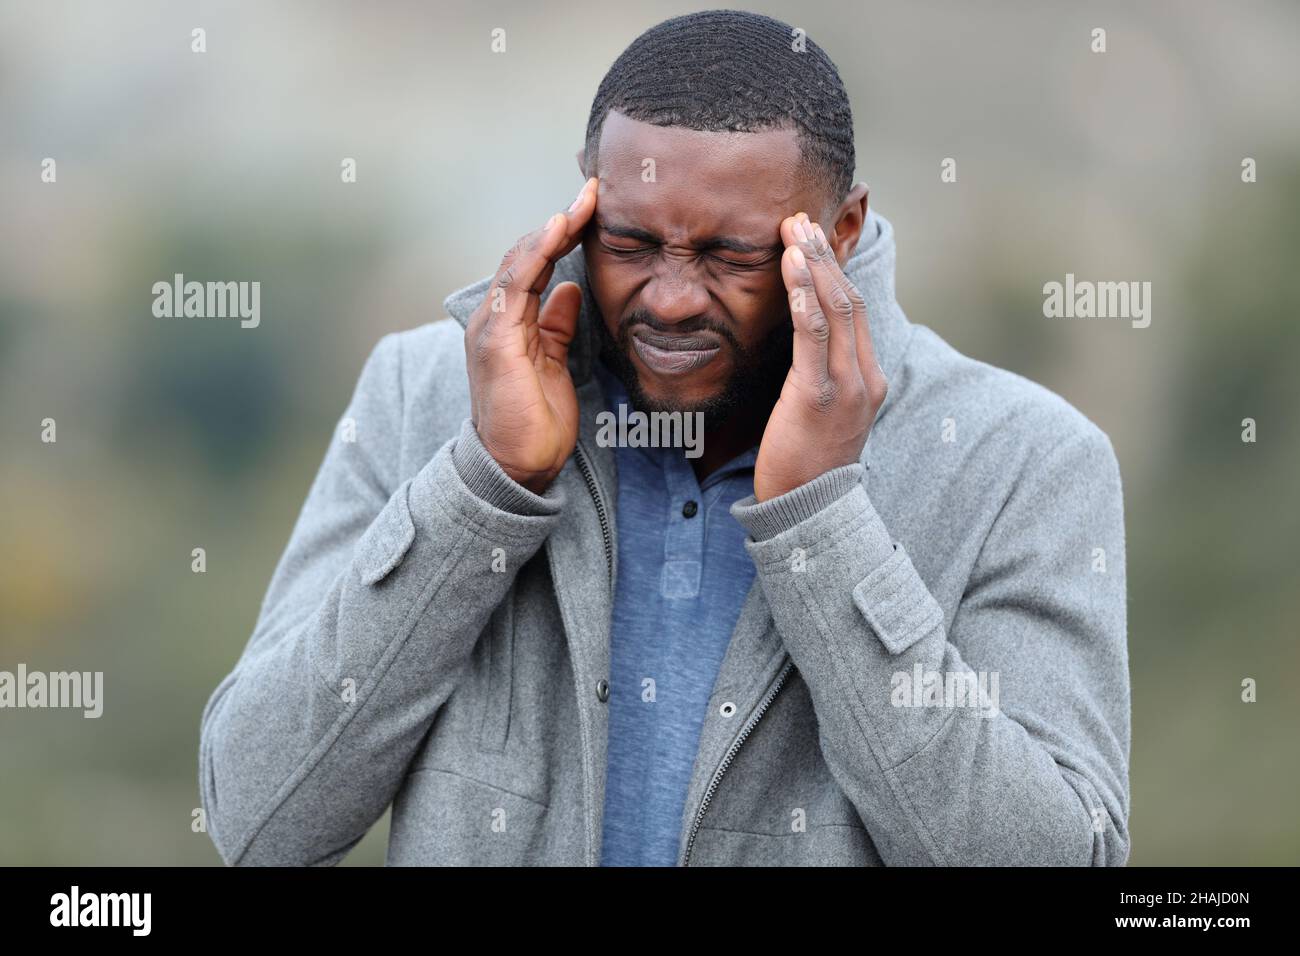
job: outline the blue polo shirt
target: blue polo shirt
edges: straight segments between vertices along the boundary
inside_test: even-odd
[[[756,569],[744,547],[746,532],[729,512],[732,503],[752,493],[756,445],[698,483],[685,449],[616,447],[618,570],[612,617],[608,752],[601,864],[616,866],[675,866],[677,858],[685,801],[710,695]],[[617,415],[620,402],[632,407],[622,383],[598,362],[596,367],[611,410]]]

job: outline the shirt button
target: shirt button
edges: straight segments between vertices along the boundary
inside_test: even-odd
[[[694,517],[698,511],[698,505],[696,501],[692,500],[687,500],[683,506],[682,511],[682,515],[687,519]]]
[[[606,679],[599,679],[596,684],[596,694],[599,701],[604,702],[608,700],[609,694],[609,685]]]

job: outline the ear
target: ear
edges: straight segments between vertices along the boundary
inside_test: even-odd
[[[580,173],[585,177],[587,176],[586,172],[585,151],[585,146],[579,149],[576,155],[578,165]]]
[[[837,261],[841,266],[846,262],[856,248],[864,226],[867,214],[869,189],[866,183],[857,183],[850,191],[834,214],[833,223],[833,230],[828,233],[828,238],[834,250]]]

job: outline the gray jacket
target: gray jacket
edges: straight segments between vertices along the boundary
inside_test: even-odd
[[[710,699],[682,821],[680,864],[1122,865],[1128,857],[1130,708],[1127,657],[1124,533],[1120,476],[1109,438],[1058,396],[1020,377],[960,355],[929,329],[909,322],[894,298],[895,239],[889,221],[873,212],[846,272],[865,296],[874,345],[890,387],[861,459],[762,505],[749,498],[734,506],[757,570]],[[595,311],[579,247],[557,266],[551,284],[573,278],[586,292],[570,362],[581,406],[578,448],[543,496],[512,482],[483,449],[470,420],[462,328],[491,281],[486,278],[448,297],[446,320],[383,337],[367,361],[272,580],[251,638],[234,669],[216,688],[202,714],[198,780],[210,835],[227,864],[336,864],[392,804],[388,864],[598,864],[608,721],[609,630],[617,551],[615,455],[595,442],[595,415],[606,406],[592,368]]]

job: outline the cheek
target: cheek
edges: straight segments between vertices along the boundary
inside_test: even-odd
[[[584,256],[588,282],[595,300],[611,332],[616,331],[618,320],[626,311],[626,307],[631,291],[637,287],[637,281],[625,264],[610,263],[605,256],[589,251],[584,245]]]
[[[791,321],[784,286],[778,273],[773,281],[758,279],[735,284],[720,298],[732,321],[732,326],[739,341],[744,348],[751,351],[763,343],[778,324]]]

